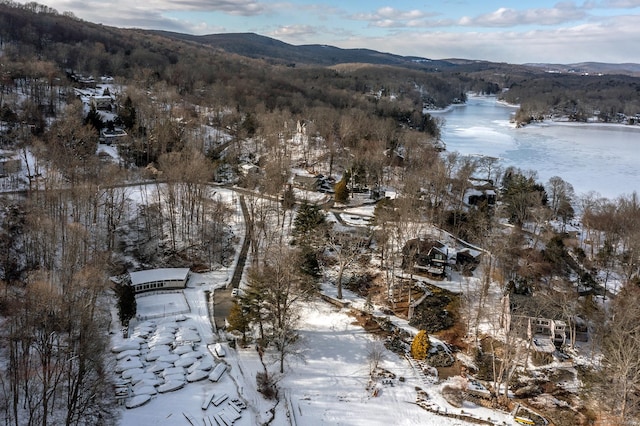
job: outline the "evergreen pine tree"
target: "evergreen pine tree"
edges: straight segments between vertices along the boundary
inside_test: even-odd
[[[100,115],[94,106],[91,107],[83,123],[91,126],[98,132],[105,126],[103,121]]]
[[[300,250],[298,254],[299,257],[298,262],[300,270],[303,274],[307,275],[312,278],[319,278],[321,275],[321,271],[317,256],[317,251],[308,244],[304,243],[300,245]]]
[[[135,296],[135,291],[131,285],[125,284],[120,284],[115,287],[115,291],[118,298],[117,304],[119,320],[123,326],[127,326],[131,318],[135,317],[137,310],[137,304]]]
[[[247,342],[246,334],[249,328],[250,322],[250,316],[245,310],[241,304],[234,300],[229,313],[227,320],[229,324],[229,331],[237,331],[242,334],[242,346],[245,346]]]
[[[136,116],[136,109],[133,105],[131,98],[127,96],[121,109],[120,110],[118,117],[123,126],[128,130],[132,130],[136,122],[137,117]]]
[[[310,204],[306,201],[303,201],[294,220],[294,227],[293,234],[297,241],[305,241],[308,243],[310,239],[312,239],[313,234],[320,230],[325,225],[326,221],[325,215],[317,205]]]

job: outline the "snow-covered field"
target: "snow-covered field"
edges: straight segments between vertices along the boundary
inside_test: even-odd
[[[294,419],[293,424],[304,425],[444,425],[467,424],[462,421],[441,416],[425,410],[416,404],[416,387],[422,388],[430,397],[430,405],[444,411],[460,413],[460,409],[453,408],[440,396],[439,389],[442,385],[422,379],[407,360],[391,352],[387,352],[380,367],[396,376],[384,383],[379,382],[377,396],[367,389],[369,370],[367,356],[368,346],[374,338],[353,322],[353,318],[329,304],[318,302],[309,306],[305,313],[303,337],[305,359],[292,362],[291,369],[280,385],[286,389],[287,399]],[[490,417],[500,423],[509,420],[509,415],[470,405],[463,408],[466,413],[485,419]]]
[[[407,359],[386,350],[381,366],[391,374],[391,379],[377,382],[377,397],[369,386],[369,366],[367,354],[374,337],[363,330],[345,310],[319,300],[306,305],[302,316],[300,358],[289,358],[284,376],[277,376],[281,402],[267,401],[256,390],[256,373],[264,369],[255,347],[233,349],[227,346],[225,333],[214,333],[209,320],[203,291],[225,286],[229,275],[227,270],[214,273],[192,276],[184,293],[155,294],[137,298],[146,316],[157,318],[131,322],[132,335],[144,334],[146,341],[139,357],[146,370],[158,370],[158,360],[149,363],[145,360],[152,348],[152,342],[158,342],[157,330],[174,330],[175,343],[187,332],[196,334],[200,340],[194,346],[194,353],[180,354],[180,360],[200,354],[199,360],[209,359],[227,365],[227,372],[215,383],[207,379],[184,383],[180,389],[164,393],[145,390],[151,394],[148,402],[137,408],[122,408],[121,425],[189,425],[188,417],[199,425],[208,425],[218,412],[235,413],[228,402],[236,398],[248,407],[240,411],[241,416],[233,424],[239,426],[261,424],[273,418],[272,425],[462,425],[467,422],[429,412],[416,404],[417,388],[423,389],[428,396],[427,405],[442,412],[470,415],[499,424],[514,424],[511,415],[465,403],[462,409],[452,407],[442,397],[439,391],[443,384],[419,373]],[[161,382],[180,379],[175,370],[175,362],[156,373],[158,390]],[[203,411],[202,403],[211,391],[217,396],[226,394],[229,398],[217,406],[211,404]],[[184,314],[168,313],[166,306],[171,303],[178,307],[184,302],[190,310]],[[215,355],[214,343],[221,339],[227,356],[220,358]],[[275,360],[266,352],[264,360],[271,374],[276,374]],[[355,306],[364,302],[346,290],[345,295]],[[113,341],[114,346],[122,345],[125,340],[116,332]],[[184,366],[186,378],[190,368]],[[170,352],[183,352],[178,348]]]

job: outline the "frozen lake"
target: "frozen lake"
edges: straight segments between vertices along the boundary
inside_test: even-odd
[[[467,105],[455,107],[445,112],[431,113],[435,117],[444,119],[442,138],[449,151],[457,151],[464,155],[480,154],[501,158],[501,167],[514,166],[524,170],[537,170],[539,182],[546,183],[551,176],[559,176],[573,185],[577,195],[594,191],[605,197],[612,198],[640,190],[640,126],[561,123],[544,123],[531,125],[517,129],[509,120],[517,108],[497,103],[495,97],[469,97]]]

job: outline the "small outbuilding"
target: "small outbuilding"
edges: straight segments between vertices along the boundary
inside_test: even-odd
[[[108,145],[120,143],[126,141],[128,135],[125,130],[119,128],[109,129],[100,129],[100,133],[99,140],[100,142]]]

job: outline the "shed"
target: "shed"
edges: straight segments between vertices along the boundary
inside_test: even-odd
[[[259,173],[260,169],[257,165],[247,163],[240,165],[240,170],[243,175],[246,176],[257,174]]]
[[[456,264],[459,269],[467,271],[472,271],[479,265],[482,254],[482,251],[473,249],[466,247],[468,248],[459,249],[456,254]]]

